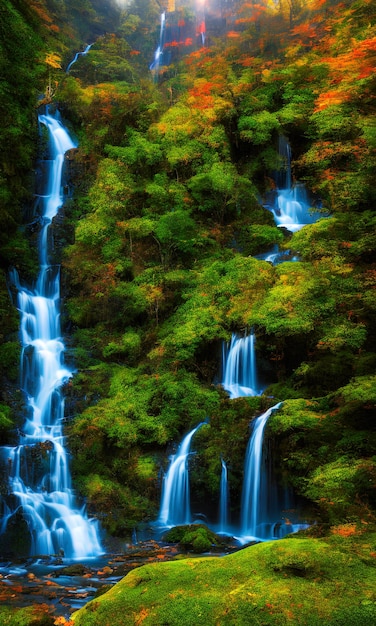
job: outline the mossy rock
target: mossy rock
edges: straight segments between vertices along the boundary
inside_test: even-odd
[[[82,576],[90,572],[89,571],[83,564],[77,563],[65,567],[60,570],[58,570],[58,575],[67,576]]]
[[[371,555],[376,536],[370,535],[361,545],[351,544],[337,534],[335,538],[318,539],[304,538],[292,538],[258,544],[224,557],[189,558],[170,562],[149,564],[134,570],[105,594],[89,603],[72,616],[75,626],[95,626],[99,624],[115,626],[133,626],[142,622],[143,626],[202,626],[221,624],[221,626],[280,626],[284,625],[317,626],[362,626],[373,623],[376,619],[376,568],[362,556],[367,552]]]
[[[195,553],[200,554],[204,552],[208,552],[213,546],[217,546],[221,541],[217,535],[204,525],[194,525],[177,526],[168,531],[163,537],[163,540],[168,543],[178,543],[182,548]]]
[[[0,607],[0,624],[5,626],[52,626],[55,622],[55,617],[46,612],[46,605],[39,607],[35,605],[34,606],[18,609],[7,607]]]

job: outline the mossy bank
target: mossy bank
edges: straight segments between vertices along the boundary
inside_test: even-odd
[[[88,604],[72,616],[74,626],[129,626],[139,624],[144,626],[257,625],[346,626],[363,626],[376,622],[376,534],[368,532],[363,534],[350,524],[333,529],[327,538],[298,537],[258,544],[224,557],[201,557],[163,563],[148,564],[131,572],[108,592]]]

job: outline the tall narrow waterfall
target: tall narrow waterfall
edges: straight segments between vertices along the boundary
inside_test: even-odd
[[[254,421],[252,434],[249,441],[245,457],[244,478],[242,494],[241,513],[241,532],[243,536],[265,538],[264,525],[268,519],[267,503],[268,501],[268,478],[264,464],[263,448],[264,430],[267,422],[271,414],[281,406],[280,402],[269,409]]]
[[[161,503],[159,515],[157,523],[162,526],[172,526],[191,523],[190,496],[189,474],[188,461],[192,439],[194,435],[204,422],[202,422],[185,436],[180,445],[175,455],[171,457],[170,465],[163,482]]]
[[[279,153],[284,165],[276,175],[277,192],[272,210],[276,224],[284,227],[293,233],[307,224],[314,223],[320,217],[319,213],[310,212],[310,204],[307,192],[304,184],[300,183],[292,184],[291,163],[291,149],[289,144],[285,137],[280,136],[279,141]]]
[[[244,337],[240,337],[236,334],[232,335],[231,341],[229,346],[224,342],[222,348],[222,366],[223,370],[222,379],[222,385],[229,394],[231,399],[243,396],[252,396],[259,395],[260,391],[258,389],[256,367],[255,342],[255,335],[252,333]]]
[[[46,190],[39,198],[42,222],[39,245],[40,271],[35,287],[27,288],[21,284],[15,271],[12,278],[18,293],[18,306],[20,314],[20,331],[22,347],[21,368],[21,387],[28,404],[26,419],[18,447],[4,447],[0,449],[1,459],[9,475],[9,493],[0,527],[0,534],[6,534],[21,516],[28,529],[30,555],[44,555],[59,554],[69,558],[74,558],[97,555],[103,552],[101,547],[95,522],[88,519],[83,510],[77,509],[71,485],[68,458],[63,435],[64,403],[61,387],[72,375],[72,370],[63,364],[64,345],[61,337],[60,318],[59,268],[50,265],[48,252],[49,226],[63,203],[62,176],[65,153],[76,146],[57,116],[39,115],[39,122],[48,130],[50,157],[45,163],[46,173]]]
[[[159,69],[163,52],[165,34],[166,12],[162,11],[160,19],[160,29],[159,40],[157,48],[154,55],[154,59],[152,63],[148,69],[155,71],[156,74],[158,74]]]
[[[264,453],[264,429],[271,414],[279,408],[282,403],[277,403],[254,421],[252,433],[246,451],[241,506],[241,536],[247,541],[251,539],[268,540],[284,537],[289,534],[308,527],[306,523],[293,523],[290,517],[292,513],[285,512],[293,509],[293,500],[291,492],[277,485],[273,479],[267,461],[267,457]]]
[[[228,527],[229,507],[229,497],[228,474],[227,465],[223,459],[221,459],[221,470],[220,489],[219,512],[219,532],[223,533],[227,532]]]

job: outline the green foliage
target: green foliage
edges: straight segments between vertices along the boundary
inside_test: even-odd
[[[255,145],[265,144],[271,140],[274,134],[281,130],[279,121],[276,113],[272,113],[266,110],[262,111],[263,112],[256,113],[251,116],[241,116],[239,119],[238,125],[240,133],[240,137],[244,140],[250,142]]]
[[[326,278],[316,274],[311,266],[303,263],[283,263],[275,268],[276,280],[274,286],[270,288],[265,298],[252,316],[253,322],[265,327],[267,333],[272,333],[278,335],[302,334],[312,332],[316,326],[318,321],[322,316],[326,317],[333,312],[335,303],[332,294],[327,291],[328,282]]]
[[[277,227],[262,224],[249,224],[241,228],[238,238],[239,244],[242,251],[245,255],[254,255],[270,249],[275,244],[280,244],[284,239],[283,233]]]
[[[150,504],[147,498],[130,489],[126,486],[118,484],[110,479],[106,479],[96,474],[92,474],[85,478],[82,488],[89,500],[89,503],[94,502],[96,507],[101,511],[100,520],[104,528],[111,534],[115,534],[119,536],[127,535],[146,515],[151,513],[150,508]]]
[[[376,461],[360,459],[356,461],[345,457],[341,457],[330,463],[322,465],[312,473],[305,489],[305,495],[320,504],[320,507],[326,510],[329,520],[346,520],[355,512],[354,502],[372,497],[373,491],[370,484],[374,479],[376,472]]]
[[[106,146],[106,152],[108,153],[109,157],[116,158],[129,165],[137,165],[139,169],[146,165],[151,166],[156,164],[162,159],[162,152],[161,147],[158,143],[149,141],[144,135],[132,129],[127,129],[127,139],[129,145],[125,147],[113,146]]]
[[[10,430],[13,426],[11,411],[10,407],[6,405],[2,404],[0,404],[0,431],[5,431]]]
[[[344,320],[338,324],[330,323],[326,331],[322,336],[318,345],[319,349],[327,349],[333,352],[337,352],[345,347],[355,350],[361,348],[365,343],[367,335],[366,326],[360,323],[356,324],[348,320]]]
[[[35,605],[23,608],[1,607],[0,610],[0,622],[6,626],[53,626],[55,619],[53,615],[46,613],[45,605],[39,608]]]
[[[14,236],[17,226],[21,221],[21,205],[26,199],[30,200],[30,177],[37,139],[37,130],[35,108],[38,90],[43,90],[43,81],[44,67],[41,61],[43,46],[39,24],[33,11],[28,7],[28,3],[21,1],[16,4],[8,0],[3,1],[1,11],[0,53],[0,115],[1,119],[0,140],[2,146],[11,146],[12,150],[4,150],[0,158],[0,244],[7,246],[9,237]],[[10,252],[9,248],[1,256],[8,261]],[[15,262],[18,256],[14,251],[12,256]],[[22,259],[22,254],[18,257]]]
[[[234,501],[239,498],[249,421],[270,403],[265,397],[229,400],[223,390],[212,387],[219,368],[221,341],[253,327],[258,338],[258,358],[267,377],[275,381],[266,392],[287,400],[267,426],[282,478],[311,500],[320,519],[337,521],[375,506],[368,486],[374,482],[373,444],[376,303],[374,181],[376,135],[374,120],[373,85],[374,25],[367,0],[338,6],[333,2],[297,1],[234,7],[234,20],[227,38],[211,37],[209,47],[185,56],[180,48],[179,61],[162,70],[154,82],[144,75],[159,34],[159,5],[151,1],[134,2],[121,14],[114,5],[94,0],[32,2],[3,0],[0,44],[2,145],[11,147],[0,161],[0,218],[3,266],[14,265],[23,273],[35,275],[35,257],[18,227],[22,204],[30,195],[29,173],[34,155],[36,97],[49,78],[61,108],[79,136],[80,150],[70,159],[76,197],[65,207],[75,238],[63,255],[64,321],[74,327],[72,354],[79,371],[67,391],[76,410],[69,431],[76,480],[93,508],[108,514],[103,523],[110,531],[123,533],[142,519],[152,518],[159,495],[157,479],[161,465],[166,465],[166,446],[179,441],[187,430],[209,416],[211,425],[197,433],[197,462],[192,469],[192,484],[202,501],[217,495],[221,455],[228,460]],[[274,190],[273,173],[282,164],[276,148],[279,134],[288,136],[292,149],[292,176],[318,193],[323,219],[291,235],[275,226],[264,195]],[[0,347],[1,372],[16,381],[19,349],[13,339],[17,319],[3,279],[0,301],[3,341]],[[242,588],[240,583],[227,603],[230,613],[219,613],[214,620],[242,623],[279,619],[305,623],[296,606],[281,617],[256,599],[246,606],[231,608]],[[301,574],[306,582],[321,572],[310,560],[306,568],[296,556],[282,565],[276,561],[266,576]],[[302,261],[274,266],[250,257],[276,245],[293,251]],[[79,58],[67,77],[58,66],[71,58],[72,45],[96,40],[89,54]],[[200,617],[208,623],[209,610],[203,603]],[[9,416],[6,409],[1,421],[7,429]]]
[[[134,82],[133,68],[130,62],[130,47],[125,39],[108,34],[98,38],[90,50],[90,54],[82,58],[78,59],[76,64],[71,68],[70,73],[74,76],[83,74],[87,84],[122,81],[129,82]]]
[[[97,401],[89,406],[70,425],[70,446],[74,453],[73,471],[83,492],[100,512],[110,510],[104,503],[107,496],[111,501],[111,523],[106,516],[104,523],[113,532],[122,533],[122,527],[129,529],[138,521],[155,513],[155,500],[159,466],[154,455],[144,454],[142,450],[149,449],[160,455],[169,441],[179,439],[182,432],[203,421],[218,408],[219,400],[217,391],[203,388],[194,375],[181,369],[175,373],[169,373],[148,375],[134,369],[112,365],[104,367],[94,367],[88,372],[80,374],[76,383],[91,401]],[[98,475],[93,484],[102,481],[109,487],[97,489],[91,488],[94,473]],[[130,498],[132,510],[131,517],[125,511],[125,504]],[[136,495],[142,490],[143,498]]]
[[[319,427],[319,421],[322,416],[317,410],[319,407],[317,402],[300,399],[289,399],[284,402],[278,411],[274,411],[269,420],[267,427],[270,432],[275,435],[291,432],[295,430],[317,430]]]
[[[130,329],[125,333],[123,334],[118,342],[112,341],[106,345],[103,349],[103,356],[106,358],[111,357],[114,355],[121,355],[127,358],[132,362],[139,356],[141,348],[141,339],[139,334],[132,329]]]
[[[376,390],[375,388],[376,376],[362,376],[351,380],[349,384],[337,390],[342,402],[358,405],[373,405],[376,401]]]
[[[163,327],[160,334],[162,347],[173,354],[180,360],[191,359],[201,343],[228,337],[225,328],[231,323],[240,327],[252,323],[252,306],[257,306],[260,298],[264,295],[273,278],[273,270],[268,263],[260,262],[250,257],[244,257],[240,255],[235,255],[226,262],[217,261],[206,263],[196,277],[196,286],[184,295],[186,301],[168,321]]]
[[[166,213],[158,219],[155,225],[154,231],[156,238],[160,244],[162,262],[164,266],[169,265],[171,258],[171,254],[176,251],[183,253],[192,255],[197,241],[197,227],[195,222],[190,216],[187,211],[181,210],[177,210],[170,213]]]
[[[18,342],[8,342],[10,341],[0,344],[0,371],[10,379],[14,382],[17,381],[19,374],[20,346]]]

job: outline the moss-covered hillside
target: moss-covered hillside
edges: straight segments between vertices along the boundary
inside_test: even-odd
[[[225,557],[201,558],[147,565],[133,571],[107,593],[97,598],[73,615],[74,626],[133,626],[137,624],[160,626],[167,624],[174,626],[209,625],[264,626],[298,624],[302,626],[362,626],[373,623],[376,617],[376,580],[374,538],[370,537],[366,543],[359,538],[336,535],[326,539],[288,539],[257,545]],[[345,534],[350,529],[344,527],[341,531]]]

